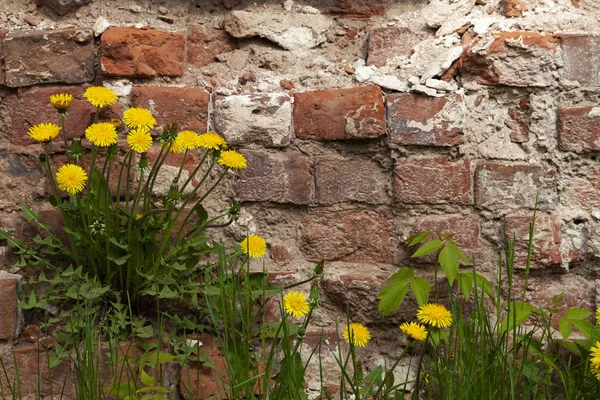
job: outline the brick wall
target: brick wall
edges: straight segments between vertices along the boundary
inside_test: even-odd
[[[26,134],[28,126],[56,118],[47,100],[51,93],[68,91],[79,97],[86,86],[104,84],[118,92],[121,100],[104,117],[120,116],[129,105],[150,107],[161,126],[177,120],[182,128],[217,131],[247,156],[249,166],[209,202],[214,209],[236,198],[244,204],[241,222],[225,233],[237,241],[249,231],[261,234],[268,242],[267,268],[292,280],[307,277],[315,261],[325,260],[324,306],[317,314],[317,322],[330,330],[349,302],[355,310],[353,317],[372,326],[376,339],[395,337],[394,325],[413,314],[409,310],[382,322],[377,314],[375,295],[389,275],[401,265],[413,265],[401,241],[416,230],[431,229],[453,232],[483,273],[494,275],[505,220],[508,233],[516,235],[518,268],[523,266],[528,227],[537,195],[539,206],[530,297],[543,301],[562,291],[568,292],[567,306],[596,307],[596,270],[600,257],[600,54],[599,5],[594,0],[561,0],[550,2],[527,0],[433,0],[365,1],[249,2],[233,0],[162,5],[157,2],[124,2],[116,9],[110,1],[97,1],[60,16],[43,4],[22,9],[15,5],[6,21],[0,22],[0,99],[0,176],[0,227],[28,231],[18,212],[18,202],[32,202],[37,209],[46,207],[43,175],[35,160],[40,148]],[[94,113],[84,101],[75,101],[70,112],[68,131],[82,131]],[[432,271],[429,265],[415,264],[426,277]]]

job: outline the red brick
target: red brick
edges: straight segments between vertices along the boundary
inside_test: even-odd
[[[494,85],[503,85],[523,87],[531,86],[540,87],[550,86],[556,80],[555,75],[557,59],[558,39],[552,35],[545,35],[533,32],[501,32],[476,38],[465,52],[460,62],[461,73],[467,80],[472,79],[481,84]]]
[[[248,168],[240,171],[235,184],[235,188],[238,199],[242,201],[270,201],[278,203],[309,204],[314,196],[314,184],[309,160],[300,154],[288,153],[268,153],[261,151],[246,150],[241,152],[246,156]]]
[[[449,95],[437,98],[411,93],[401,93],[386,95],[387,124],[391,142],[404,145],[419,145],[452,146],[463,143],[463,126],[465,117],[462,96],[456,95]]]
[[[142,29],[123,27],[113,27],[105,31],[101,38],[101,65],[103,73],[108,76],[118,76],[138,78],[146,78],[160,76],[181,76],[183,73],[184,51],[185,44],[184,35],[176,33],[165,32],[151,29]]]
[[[5,340],[15,338],[19,333],[22,327],[22,316],[18,307],[18,294],[21,283],[21,275],[11,274],[4,271],[0,271],[0,340]]]
[[[473,204],[473,197],[471,193],[471,162],[466,158],[453,161],[445,156],[430,156],[426,157],[411,157],[403,159],[397,161],[395,167],[394,194],[397,201],[404,203],[419,204],[419,203],[436,204],[450,203],[459,204]]]
[[[564,197],[566,200],[566,204],[572,207],[577,206],[589,212],[600,210],[600,171],[596,168],[590,168],[589,170],[585,170],[581,176],[573,177],[568,181],[568,185],[564,190]]]
[[[3,40],[5,36],[8,32],[8,30],[4,29],[0,29],[0,60],[2,59],[3,49],[2,51],[2,46]],[[4,69],[0,67],[0,85],[4,84]]]
[[[568,34],[561,34],[560,40],[564,63],[564,67],[562,71],[562,76],[564,79],[577,81],[584,86],[600,86],[600,36],[595,36]]]
[[[348,89],[315,91],[309,92],[296,93],[293,115],[296,136],[302,139],[325,140],[354,139],[367,139],[379,137],[386,133],[385,120],[385,114],[381,89],[376,86],[368,86]]]
[[[387,60],[399,56],[411,56],[414,47],[423,40],[427,39],[427,35],[423,34],[418,34],[408,28],[392,27],[390,28],[377,28],[372,30],[369,35],[367,64],[380,67],[385,65]]]
[[[369,18],[374,16],[383,15],[386,11],[390,0],[327,0],[319,2],[319,8],[323,9],[325,13],[333,16],[337,16],[349,18]]]
[[[72,138],[76,135],[81,137],[86,129],[94,120],[95,108],[82,97],[86,87],[59,86],[57,87],[47,87],[35,88],[22,92],[17,96],[10,96],[6,98],[7,107],[11,122],[12,135],[10,139],[11,144],[20,145],[28,145],[36,143],[27,133],[30,127],[36,124],[51,122],[60,125],[60,117],[55,108],[50,104],[49,99],[51,95],[59,93],[71,93],[74,98],[65,119],[65,125],[68,138]],[[115,105],[105,109],[101,114],[102,119],[109,119],[113,117],[120,117],[119,106]],[[62,143],[62,133],[53,142]]]
[[[389,203],[388,189],[389,185],[389,172],[383,169],[375,162],[369,160],[349,159],[338,157],[322,156],[316,158],[314,166],[315,184],[315,199],[318,204],[333,204],[343,202],[361,202],[371,204],[382,204]]]
[[[159,126],[163,127],[174,122],[178,122],[180,130],[186,129],[190,129],[201,133],[206,132],[208,116],[208,104],[210,100],[210,94],[198,88],[190,87],[169,87],[147,86],[137,86],[132,89],[131,98],[132,106],[139,107],[149,108],[157,120]]]
[[[277,263],[286,263],[291,260],[291,256],[286,246],[276,244],[271,246],[271,255],[273,260]]]
[[[414,226],[410,234],[414,234],[425,231],[436,231],[445,234],[455,233],[453,240],[458,244],[469,258],[478,251],[479,245],[480,228],[479,225],[479,217],[474,213],[469,215],[446,215],[432,216],[418,219],[418,221]]]
[[[311,210],[303,216],[302,241],[301,247],[308,260],[314,261],[329,260],[337,260],[353,262],[381,262],[388,263],[392,262],[391,224],[391,216],[376,211],[358,210],[331,211],[323,210]]]
[[[591,222],[589,232],[589,239],[588,243],[589,247],[588,250],[589,254],[593,256],[596,260],[600,258],[600,221],[596,220]]]
[[[558,106],[558,138],[559,148],[564,151],[570,151],[578,153],[582,153],[590,151],[596,151],[600,150],[600,106],[595,107],[590,105],[580,107]]]
[[[521,17],[524,11],[528,11],[522,0],[502,0],[501,4],[502,10],[502,14],[507,17]]]
[[[186,48],[186,62],[191,65],[198,68],[205,66],[217,60],[216,56],[222,53],[228,52],[238,48],[237,43],[233,37],[229,35],[226,31],[209,27],[204,26],[200,27],[192,27],[188,30]]]
[[[526,96],[520,100],[518,104],[514,107],[508,109],[508,118],[504,121],[506,126],[511,129],[510,138],[512,142],[519,143],[527,142],[529,139],[529,127],[531,119],[531,110],[529,96]]]
[[[520,208],[531,208],[535,207],[536,195],[539,194],[538,207],[542,209],[553,208],[557,201],[557,175],[555,170],[545,165],[516,164],[491,161],[478,163],[475,172],[475,205],[487,209],[501,211]]]
[[[215,368],[212,368],[199,365],[201,363],[188,362],[188,365],[182,365],[180,384],[180,392],[185,400],[192,399],[213,399],[218,400],[227,398],[227,393],[222,393],[227,387],[227,363],[225,358],[213,342],[217,341],[207,335],[203,335],[198,338],[202,343],[201,352],[206,352],[208,357],[214,364]]]
[[[559,265],[564,262],[576,261],[580,255],[577,251],[571,251],[566,254],[561,253],[562,236],[561,232],[562,224],[561,219],[557,216],[539,213],[536,215],[534,236],[531,259],[531,268],[533,269]],[[526,269],[527,251],[529,240],[529,225],[532,220],[532,215],[511,215],[506,218],[506,233],[509,238],[515,237],[515,269]]]
[[[92,32],[84,29],[67,29],[54,31],[39,31],[11,33],[6,36],[3,42],[2,58],[4,63],[5,79],[4,85],[12,87],[18,87],[44,83],[80,83],[94,80],[95,72],[96,54]]]

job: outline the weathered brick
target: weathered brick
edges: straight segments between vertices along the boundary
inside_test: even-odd
[[[202,26],[204,27],[191,27],[188,31],[186,42],[186,62],[189,64],[198,68],[205,66],[217,60],[216,57],[217,55],[231,51],[237,48],[237,41],[225,31],[220,29],[216,29],[212,27]]]
[[[202,343],[201,351],[206,352],[207,358],[213,362],[214,368],[202,366],[199,362],[195,363],[191,361],[182,366],[180,382],[180,392],[185,400],[192,399],[204,399],[211,398],[216,400],[227,399],[227,394],[223,392],[227,386],[227,364],[225,358],[218,349],[216,344],[217,340],[207,335],[203,335],[194,340],[200,340]]]
[[[242,201],[270,201],[279,203],[310,204],[314,195],[314,184],[309,160],[300,154],[290,153],[268,153],[261,151],[246,150],[241,152],[246,156],[248,168],[240,171],[235,182],[235,188],[238,199]]]
[[[2,59],[3,55],[3,40],[5,36],[8,32],[8,30],[4,29],[0,29],[0,60]],[[4,68],[0,67],[0,85],[4,84]]]
[[[456,95],[449,95],[441,97],[432,97],[411,93],[401,93],[386,95],[387,124],[391,142],[406,145],[422,145],[451,146],[463,143],[463,129],[465,117],[465,109],[462,96]]]
[[[389,28],[377,28],[372,30],[369,35],[367,64],[380,67],[385,65],[387,60],[399,56],[411,56],[413,47],[422,41],[427,39],[427,35],[420,33],[420,35],[409,28],[401,27],[391,27]]]
[[[379,15],[383,15],[387,9],[389,1],[387,0],[322,0],[318,2],[319,7],[323,9],[325,13],[335,16],[340,16],[350,18],[368,18]]]
[[[600,36],[594,36],[570,34],[561,34],[560,40],[564,63],[562,78],[570,80],[577,81],[584,86],[600,86]]]
[[[527,8],[523,2],[523,0],[502,0],[501,4],[502,10],[502,14],[507,17],[521,17],[524,11],[527,11]]]
[[[12,339],[17,337],[22,329],[23,319],[21,311],[18,307],[18,295],[21,284],[21,275],[12,274],[5,271],[0,270],[0,340]]]
[[[600,171],[596,168],[592,167],[579,176],[569,179],[568,185],[564,190],[562,197],[565,199],[565,203],[572,207],[576,206],[589,212],[595,211],[600,212]]]
[[[600,150],[600,106],[590,106],[579,107],[558,106],[558,138],[559,148],[564,151],[569,151],[581,153]]]
[[[65,86],[49,87],[35,88],[23,92],[16,96],[10,96],[6,98],[8,112],[11,120],[11,127],[12,135],[9,142],[18,145],[28,145],[36,143],[27,133],[30,127],[36,124],[50,122],[60,125],[60,117],[55,109],[50,103],[49,99],[51,95],[59,93],[70,93],[74,97],[65,121],[65,126],[68,137],[81,136],[93,121],[95,108],[83,98],[85,87]],[[120,111],[117,104],[103,110],[103,118],[120,117]],[[55,141],[60,143],[62,139],[62,133]]]
[[[131,96],[132,106],[149,108],[157,120],[159,126],[163,127],[174,122],[178,123],[180,130],[186,129],[190,129],[201,133],[206,132],[208,116],[208,106],[210,99],[209,93],[198,88],[190,87],[169,87],[147,86],[137,86],[132,89]]]
[[[54,31],[40,31],[11,33],[7,34],[3,42],[2,58],[4,62],[5,80],[4,85],[12,87],[18,87],[44,83],[79,83],[91,81],[95,78],[95,64],[96,54],[92,31],[83,29],[66,29]]]
[[[385,113],[381,89],[376,86],[367,86],[347,89],[304,92],[295,94],[293,116],[296,137],[303,139],[324,140],[353,139],[365,139],[376,138],[386,133],[385,120]]]
[[[471,193],[471,162],[466,158],[453,161],[445,156],[430,156],[426,157],[411,157],[403,159],[397,161],[395,167],[394,192],[395,198],[398,202],[416,204],[420,203],[435,204],[449,203],[460,204],[473,204],[473,197]]]
[[[506,126],[511,129],[510,138],[512,142],[519,143],[527,142],[529,139],[529,127],[531,119],[531,113],[532,111],[530,105],[529,96],[526,96],[519,101],[518,105],[508,109],[508,117],[505,121]]]
[[[108,76],[118,76],[140,78],[146,78],[158,76],[181,76],[183,72],[184,52],[184,35],[177,33],[166,32],[150,29],[149,30],[124,27],[113,27],[105,31],[101,38],[101,65],[103,73]]]
[[[252,94],[222,97],[218,97],[215,101],[214,115],[216,131],[224,136],[229,145],[246,145],[252,143],[257,143],[269,147],[283,147],[290,144],[292,125],[292,99],[285,93],[254,93]]]
[[[64,15],[82,6],[91,2],[91,0],[39,0],[39,1],[53,10],[60,15]]]
[[[436,231],[445,234],[455,233],[453,240],[458,244],[469,258],[479,250],[479,238],[480,234],[479,217],[475,214],[467,215],[447,215],[431,216],[418,219],[417,223],[412,227],[410,235],[425,231]]]
[[[600,221],[597,217],[597,219],[591,222],[589,231],[588,252],[591,256],[592,254],[595,259],[600,259]]]
[[[303,223],[301,248],[308,260],[314,261],[327,260],[325,261],[338,260],[352,262],[381,262],[388,263],[392,262],[391,223],[390,216],[378,211],[356,210],[330,211],[325,210],[310,210],[303,216]]]
[[[531,268],[536,269],[559,265],[577,260],[581,256],[580,252],[575,249],[561,249],[562,239],[561,229],[562,227],[562,222],[559,216],[537,213],[535,222],[534,239],[532,244],[531,263]],[[530,224],[532,220],[532,215],[511,215],[506,218],[506,233],[509,238],[515,237],[514,251],[515,255],[515,269],[526,269],[526,263],[529,240]]]
[[[536,195],[538,195],[538,208],[543,209],[552,209],[557,201],[557,175],[555,170],[546,165],[514,164],[490,161],[478,163],[475,172],[475,205],[487,209],[505,212],[516,208],[534,208],[536,201]]]
[[[558,39],[552,35],[545,35],[533,32],[500,32],[502,33],[489,34],[476,38],[472,43],[461,60],[460,65],[461,74],[468,79],[473,79],[481,84],[525,87],[529,86],[542,87],[549,86],[556,80]]]
[[[354,159],[326,156],[320,156],[315,159],[314,169],[315,183],[315,201],[320,204],[333,204],[343,202],[361,202],[371,204],[382,204],[389,203],[388,189],[389,185],[389,173],[375,162],[368,160]]]

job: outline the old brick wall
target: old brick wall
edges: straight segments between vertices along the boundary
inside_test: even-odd
[[[40,148],[27,137],[28,126],[57,118],[47,101],[50,94],[67,91],[78,97],[88,85],[106,85],[120,94],[119,104],[107,111],[106,118],[118,117],[129,105],[151,108],[161,126],[176,120],[185,128],[217,131],[247,156],[250,165],[209,201],[214,210],[235,199],[242,201],[244,211],[239,223],[226,232],[230,239],[239,240],[248,232],[256,232],[268,240],[267,268],[287,283],[307,277],[316,261],[326,260],[326,273],[322,280],[323,302],[308,337],[324,329],[334,340],[335,318],[342,316],[349,302],[354,318],[372,328],[378,350],[365,355],[367,366],[398,352],[397,323],[413,316],[414,304],[382,323],[377,311],[376,296],[387,277],[401,265],[415,266],[425,276],[432,276],[430,265],[412,262],[401,241],[417,230],[432,229],[456,233],[459,242],[477,262],[478,269],[492,277],[497,266],[504,226],[517,237],[517,260],[523,268],[528,228],[537,193],[539,206],[529,298],[543,302],[564,291],[567,307],[596,308],[597,268],[600,257],[600,97],[600,2],[593,0],[316,0],[298,1],[188,0],[98,1],[78,7],[87,1],[0,0],[0,177],[0,228],[28,232],[17,203],[30,202],[52,222],[58,219],[45,202],[45,179],[35,160]],[[70,132],[82,131],[94,113],[84,101],[74,101],[67,126]],[[5,296],[14,296],[14,291],[0,292],[0,305]],[[59,143],[53,150],[64,152]]]

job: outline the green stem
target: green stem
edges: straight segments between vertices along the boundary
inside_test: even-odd
[[[193,171],[189,176],[185,183],[182,186],[180,190],[181,193],[184,193],[184,191],[187,186],[192,180],[195,175],[201,167],[206,159],[209,153],[208,149],[204,154],[202,158],[199,162],[196,167]]]
[[[60,113],[61,120],[63,139],[64,141],[65,151],[67,158],[67,160],[70,164],[71,160],[71,157],[69,151],[67,137],[65,126],[65,117],[64,113]]]

